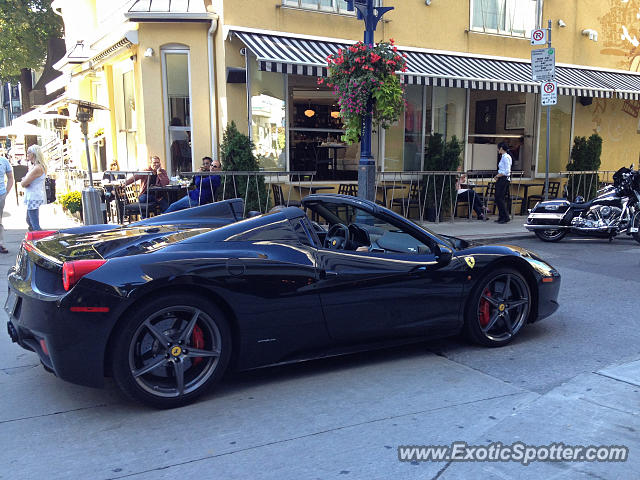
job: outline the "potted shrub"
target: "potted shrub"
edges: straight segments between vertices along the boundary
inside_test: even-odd
[[[236,124],[232,121],[225,130],[221,147],[221,154],[223,161],[223,171],[246,172],[256,172],[261,169],[253,153],[254,147],[253,143],[248,136],[238,131]],[[219,187],[224,189],[225,198],[243,198],[246,211],[261,211],[268,210],[269,195],[265,186],[264,177],[259,175],[249,175],[241,176],[228,175],[223,178],[224,184]]]
[[[426,216],[427,221],[435,221],[451,214],[452,205],[455,205],[456,187],[456,174],[450,175],[427,175],[422,179],[426,184],[425,194]],[[455,135],[447,142],[443,139],[442,134],[437,133],[429,137],[425,152],[424,171],[444,172],[448,171],[457,172],[461,161],[462,143]]]
[[[575,137],[573,146],[571,151],[570,160],[567,165],[567,171],[589,171],[597,172],[601,165],[602,139],[598,134],[594,133],[587,139],[584,137]],[[595,174],[570,174],[566,185],[567,197],[573,201],[578,194],[586,199],[594,198],[599,187],[599,177],[596,172]]]

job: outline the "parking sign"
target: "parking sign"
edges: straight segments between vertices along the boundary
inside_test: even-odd
[[[532,30],[531,35],[531,45],[543,45],[548,42],[547,41],[546,36],[547,38],[547,33],[546,29],[535,29],[537,30]]]
[[[552,81],[548,81],[541,84],[541,102],[542,106],[549,106],[557,104],[557,83]]]

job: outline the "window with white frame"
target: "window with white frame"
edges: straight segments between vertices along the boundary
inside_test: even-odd
[[[329,12],[355,15],[355,12],[349,12],[347,9],[347,4],[346,0],[283,0],[283,6],[326,12]],[[382,6],[382,0],[374,0],[374,6]]]
[[[475,31],[520,37],[529,37],[531,30],[536,27],[536,21],[538,14],[538,2],[541,0],[471,0],[470,5],[471,9],[471,30]]]

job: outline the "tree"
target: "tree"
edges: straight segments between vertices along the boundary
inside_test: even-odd
[[[50,37],[60,38],[62,34],[62,18],[54,13],[51,7],[52,0],[0,0],[0,81],[19,81],[22,69],[40,69],[44,64],[47,52],[47,42]]]

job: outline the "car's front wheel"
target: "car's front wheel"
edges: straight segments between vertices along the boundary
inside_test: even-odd
[[[229,326],[222,312],[214,305],[198,297],[187,295],[170,295],[151,302],[141,307],[117,334],[112,364],[114,378],[124,393],[136,400],[157,408],[173,408],[189,403],[199,396],[220,379],[229,361],[231,350],[231,336]]]
[[[489,274],[479,281],[469,298],[465,315],[465,330],[468,337],[473,341],[482,345],[493,347],[504,345],[512,341],[527,321],[531,307],[531,292],[528,284],[524,277],[516,270],[503,268]]]

